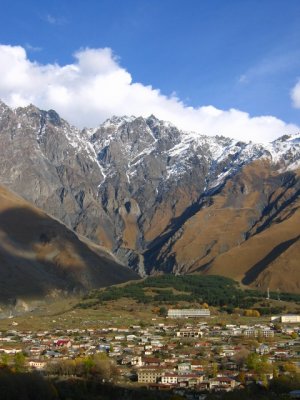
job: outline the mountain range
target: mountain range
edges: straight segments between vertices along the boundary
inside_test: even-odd
[[[12,191],[22,197],[28,206],[46,215],[80,243],[88,240],[89,248],[100,246],[115,268],[116,282],[140,276],[162,273],[188,273],[219,274],[233,278],[245,285],[299,293],[300,285],[298,260],[300,255],[299,205],[300,181],[300,135],[285,135],[269,144],[248,143],[220,136],[213,137],[198,133],[181,131],[172,124],[158,119],[152,115],[147,118],[130,116],[112,117],[96,128],[79,130],[61,118],[54,110],[44,111],[32,105],[22,108],[12,109],[0,101],[0,182],[3,191]],[[0,196],[0,207],[3,200]]]

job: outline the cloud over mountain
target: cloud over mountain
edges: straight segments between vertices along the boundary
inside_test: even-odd
[[[291,92],[291,95],[294,107],[296,108],[300,108],[300,79],[297,84],[294,87]]]
[[[186,130],[191,130],[210,135],[220,134],[245,140],[262,141],[270,141],[286,133],[294,133],[300,130],[296,125],[288,124],[273,116],[250,117],[248,113],[235,109],[221,110],[211,105],[196,107],[187,107],[177,96],[166,96],[157,89],[133,81],[131,74],[122,67],[110,48],[94,49],[82,49],[74,54],[74,63],[67,65],[49,64],[43,65],[28,59],[25,48],[19,46],[0,45],[0,98],[13,107],[22,106],[32,103],[43,109],[54,108],[65,118],[80,127],[97,125],[107,118],[113,115],[135,115],[147,116],[154,113],[158,118],[171,121],[179,127]],[[292,94],[295,105],[300,105],[299,83],[294,89]]]

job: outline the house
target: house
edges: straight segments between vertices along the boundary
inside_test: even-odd
[[[203,336],[203,332],[201,332],[198,328],[197,330],[193,329],[181,329],[175,333],[177,337],[190,338],[188,337],[194,338],[198,338]]]
[[[161,378],[162,374],[162,369],[150,367],[143,367],[137,371],[138,378],[138,382],[141,383],[157,383],[158,379]]]
[[[128,335],[127,335],[126,339],[128,340],[126,341],[132,341],[137,339],[137,336],[132,334]]]
[[[0,348],[0,353],[2,352],[8,354],[14,354],[22,352],[22,350],[21,349],[13,348]]]
[[[190,371],[191,369],[191,364],[189,363],[182,363],[178,364],[178,372],[183,372]]]
[[[54,345],[57,347],[71,347],[71,341],[68,339],[59,339],[54,341]]]
[[[54,358],[61,357],[61,354],[59,352],[51,350],[46,350],[44,355],[46,356],[44,357],[50,358]]]
[[[170,373],[164,373],[161,378],[161,383],[164,384],[177,384],[178,380],[178,375]]]
[[[233,389],[237,384],[237,382],[235,380],[228,377],[217,377],[209,380],[210,385],[210,389],[221,389],[219,388],[226,389]]]
[[[196,385],[203,381],[203,375],[199,375],[194,373],[187,373],[185,374],[178,374],[178,382],[179,384],[184,383],[187,385],[185,386],[191,386]]]
[[[199,360],[192,360],[190,364],[191,364],[191,370],[203,371],[203,365],[201,361]]]
[[[257,353],[261,355],[268,354],[270,353],[270,349],[268,345],[264,344],[260,344],[260,345],[256,350]]]
[[[36,360],[32,360],[28,362],[29,367],[34,368],[32,369],[43,370],[45,368],[46,364],[46,362]]]
[[[29,349],[31,357],[32,356],[39,356],[41,353],[45,348],[42,348],[38,346],[33,346],[35,347],[32,347]]]
[[[142,359],[143,365],[148,366],[153,366],[151,367],[159,366],[161,364],[161,360],[159,358],[151,357],[147,357],[146,359],[146,357]]]

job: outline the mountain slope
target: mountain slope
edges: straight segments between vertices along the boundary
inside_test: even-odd
[[[300,135],[284,136],[269,144],[247,143],[220,136],[211,137],[179,130],[171,123],[159,120],[152,115],[148,118],[136,117],[113,117],[94,129],[78,130],[59,117],[54,110],[43,111],[33,106],[12,110],[0,102],[0,181],[44,210],[59,219],[76,232],[111,250],[118,259],[143,275],[163,272],[182,273],[196,271],[232,274],[242,280],[247,271],[259,264],[268,255],[258,252],[249,262],[235,268],[241,271],[232,273],[229,263],[219,266],[218,262],[233,251],[238,253],[265,232],[278,230],[281,222],[293,217],[290,210],[297,206],[299,179],[297,174],[300,164]],[[247,280],[247,284],[257,285],[268,269],[275,276],[275,266],[271,268],[270,259],[266,258],[264,269],[253,279]],[[297,228],[287,239],[283,232],[274,246],[297,237]],[[291,253],[293,246],[288,248]]]
[[[228,181],[219,193],[207,198],[200,210],[187,220],[165,244],[161,247],[156,255],[156,259],[150,261],[167,271],[171,268],[175,273],[200,272],[207,274],[219,274],[236,279],[247,285],[297,292],[300,288],[300,272],[298,262],[300,255],[300,233],[299,228],[300,208],[300,183],[299,176],[291,171],[280,174],[272,172],[269,162],[256,161],[242,169],[233,179]]]
[[[115,259],[102,249],[96,249],[87,243],[82,242],[76,235],[59,222],[1,186],[0,188],[0,302],[14,301],[19,298],[26,299],[32,299],[66,293],[74,293],[97,287],[101,287],[126,281],[137,277],[133,272],[117,263]]]

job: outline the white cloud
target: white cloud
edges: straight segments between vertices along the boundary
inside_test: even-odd
[[[267,76],[268,77],[290,70],[292,68],[299,68],[300,64],[300,53],[299,49],[295,50],[288,51],[283,51],[283,49],[279,49],[281,50],[275,54],[270,54],[246,70],[243,74],[238,77],[237,82],[241,84],[248,84],[255,80],[259,79],[263,79]]]
[[[0,50],[0,98],[9,105],[13,107],[22,106],[32,103],[43,109],[55,109],[66,119],[79,127],[88,126],[95,126],[113,115],[125,115],[148,116],[154,113],[158,118],[170,121],[180,128],[210,135],[221,134],[243,140],[264,141],[272,140],[283,134],[298,132],[299,127],[284,122],[276,117],[270,116],[250,117],[248,113],[233,109],[224,111],[216,108],[212,105],[195,108],[186,106],[175,94],[170,96],[163,95],[159,90],[133,81],[130,73],[121,67],[117,59],[109,48],[97,49],[83,49],[74,54],[75,61],[71,64],[63,66],[56,64],[41,65],[28,59],[24,47],[1,45]]]
[[[294,87],[291,92],[291,96],[293,103],[294,107],[296,108],[300,108],[300,79],[297,84]]]
[[[45,17],[45,19],[49,24],[54,25],[64,25],[68,22],[67,21],[64,17],[56,17],[50,14],[47,14]]]
[[[39,52],[43,50],[42,47],[36,46],[31,45],[30,43],[26,43],[25,46],[26,50],[28,50],[30,52]]]

